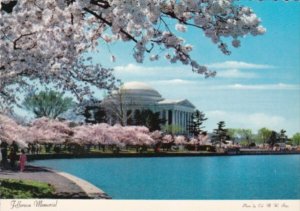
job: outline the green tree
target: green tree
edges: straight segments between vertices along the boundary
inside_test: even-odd
[[[259,129],[257,135],[257,143],[266,143],[269,139],[272,133],[273,132],[269,129],[264,127],[264,128]]]
[[[229,138],[235,141],[239,140],[239,142],[243,143],[243,144],[248,146],[252,143],[253,143],[255,139],[255,135],[253,134],[251,129],[235,128],[237,129],[230,128],[232,129],[227,129],[227,134]]]
[[[189,123],[188,127],[188,131],[194,135],[194,136],[198,136],[201,132],[206,132],[203,130],[204,126],[202,126],[203,122],[207,120],[204,113],[198,110],[197,110],[192,114],[191,121]]]
[[[227,134],[232,141],[236,141],[239,137],[239,134],[238,133],[239,129],[232,128],[228,128],[230,129],[227,129]]]
[[[182,131],[182,127],[178,126],[180,125],[171,124],[171,125],[164,126],[162,127],[162,131],[163,131],[169,134],[177,134],[181,132]]]
[[[52,118],[54,119],[58,117],[61,114],[65,112],[72,107],[73,103],[73,102],[72,98],[68,97],[63,97],[63,94],[52,90],[48,91],[42,91],[37,94],[30,94],[26,96],[23,102],[24,107],[28,110],[32,112],[37,118],[44,117]]]
[[[226,127],[226,126],[224,121],[221,121],[217,123],[217,128],[215,129],[214,130],[212,138],[212,142],[215,144],[219,144],[224,141],[228,138],[228,133],[227,135],[228,130],[224,128]]]
[[[246,142],[248,145],[248,146],[253,142],[254,136],[251,129],[239,129],[239,133],[242,140]]]
[[[293,145],[300,145],[300,133],[298,132],[299,133],[295,133],[292,137],[292,141]]]

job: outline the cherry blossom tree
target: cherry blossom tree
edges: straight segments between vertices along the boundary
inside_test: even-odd
[[[162,139],[163,141],[163,143],[169,143],[173,141],[173,139],[172,135],[168,134],[164,135]]]
[[[92,126],[90,125],[82,125],[74,127],[74,136],[70,138],[72,143],[76,143],[80,145],[95,143],[95,138],[96,138],[93,133]]]
[[[199,143],[198,139],[197,139],[193,137],[192,137],[188,143],[188,144],[193,145],[197,145]]]
[[[150,135],[148,128],[141,126],[125,126],[117,125],[111,126],[102,122],[101,124],[87,125],[81,125],[74,128],[74,136],[71,137],[71,142],[80,144],[81,145],[87,144],[98,145],[123,147],[126,146],[136,146],[136,147],[145,145],[150,146],[154,144],[155,142]]]
[[[148,128],[144,126],[127,126],[123,128],[132,131],[131,135],[131,139],[134,140],[135,140],[135,145],[139,146],[143,146],[143,145],[147,146],[151,146],[151,145],[155,144],[156,141],[152,138]]]
[[[202,145],[206,145],[211,143],[211,141],[208,134],[206,132],[198,135],[199,144]]]
[[[93,138],[94,144],[108,145],[109,144],[108,140],[109,138],[109,134],[106,133],[106,132],[110,126],[111,128],[111,126],[105,123],[100,123],[102,124],[95,124],[91,126]]]
[[[63,143],[69,138],[73,135],[73,131],[69,126],[69,122],[65,121],[60,121],[51,119],[44,117],[37,119],[33,121],[29,130],[36,142],[45,143],[55,143],[59,144]]]
[[[151,146],[153,146],[156,142],[157,141],[153,140],[149,134],[140,133],[138,134],[137,135],[139,139],[142,143],[142,145]]]
[[[133,56],[137,62],[143,62],[146,56],[153,62],[163,57],[172,63],[179,62],[191,66],[192,70],[207,77],[215,75],[215,71],[209,71],[205,66],[201,65],[190,56],[193,47],[180,37],[181,33],[187,32],[189,28],[195,28],[203,32],[205,36],[215,43],[224,54],[230,54],[229,46],[240,47],[240,38],[246,35],[261,35],[266,31],[260,24],[260,20],[250,8],[238,5],[234,0],[103,0],[0,0],[0,104],[10,105],[10,103],[16,101],[15,91],[26,89],[39,83],[52,85],[64,90],[69,90],[80,99],[85,95],[91,94],[90,84],[100,88],[110,88],[114,87],[115,78],[112,74],[112,69],[102,67],[100,64],[94,64],[91,58],[87,58],[84,53],[99,49],[103,45],[109,45],[117,41],[134,43]],[[158,55],[157,52],[165,52],[164,56]],[[112,55],[112,60],[116,59],[115,55]]]
[[[26,128],[18,124],[12,119],[4,115],[0,114],[0,140],[3,141],[7,142],[8,144],[12,144],[14,140],[20,147],[26,147],[27,145],[25,138],[27,134],[27,132]]]
[[[174,140],[176,141],[174,143],[177,145],[183,145],[187,144],[186,138],[184,136],[181,135],[175,136]]]
[[[154,130],[156,131],[151,132],[150,136],[152,136],[150,137],[156,141],[160,141],[162,137],[162,132],[158,130]]]

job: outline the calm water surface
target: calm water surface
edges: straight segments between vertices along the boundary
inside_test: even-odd
[[[31,164],[50,167],[59,170],[67,172],[82,178],[94,184],[103,190],[114,199],[300,199],[300,155],[270,155],[268,156],[239,156],[205,157],[148,158],[107,158],[85,159],[68,159],[35,161]]]

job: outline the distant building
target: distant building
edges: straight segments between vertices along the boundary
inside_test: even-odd
[[[166,120],[165,126],[172,126],[177,128],[177,133],[182,134],[188,134],[187,128],[190,121],[192,115],[195,110],[195,106],[187,99],[177,100],[165,99],[161,96],[159,92],[148,85],[144,83],[138,82],[129,82],[122,85],[120,89],[112,94],[112,95],[104,99],[101,104],[107,111],[108,118],[111,124],[119,122],[125,124],[132,114],[137,110],[144,110],[149,109],[154,112],[159,112],[161,118]]]

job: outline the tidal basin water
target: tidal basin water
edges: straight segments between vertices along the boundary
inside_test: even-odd
[[[114,199],[300,199],[300,155],[271,155],[261,156],[233,156],[209,157],[136,158],[113,158],[79,159],[44,160],[31,162],[31,164],[50,167],[54,169],[64,171],[85,179],[103,190]]]

